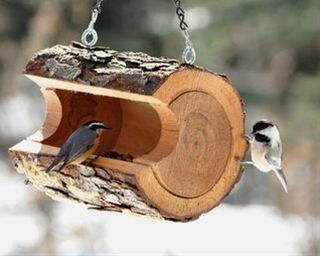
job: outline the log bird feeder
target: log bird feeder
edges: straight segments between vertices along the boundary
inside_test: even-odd
[[[245,156],[247,145],[244,135],[244,122],[245,118],[242,101],[226,76],[214,73],[196,66],[180,64],[176,60],[152,57],[144,53],[128,52],[120,52],[100,47],[87,48],[77,42],[70,46],[58,45],[40,52],[30,60],[24,74],[40,86],[46,102],[47,114],[41,129],[9,150],[13,162],[18,171],[25,174],[28,180],[37,188],[55,199],[71,199],[101,209],[119,211],[128,210],[132,212],[155,217],[185,221],[193,219],[217,206],[231,190],[242,174],[243,169],[238,161]],[[95,154],[100,157],[79,165],[70,165],[60,172],[54,171],[47,174],[44,170],[51,162],[61,146],[72,132],[83,124],[91,120],[101,120],[113,129],[105,133]]]

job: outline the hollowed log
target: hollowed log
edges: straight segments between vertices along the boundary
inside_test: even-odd
[[[42,128],[35,134],[10,149],[11,158],[20,173],[24,173],[34,186],[55,198],[67,198],[103,209],[121,211],[125,210],[155,217],[186,221],[194,218],[218,205],[231,190],[240,177],[243,169],[238,161],[246,156],[247,144],[244,138],[244,113],[241,99],[226,77],[195,66],[180,65],[177,61],[164,58],[155,58],[142,53],[118,52],[99,47],[87,49],[75,42],[72,46],[57,46],[40,52],[28,63],[25,73],[40,86],[47,105],[47,115]],[[49,164],[69,135],[81,125],[90,120],[101,120],[113,129],[104,134],[96,153],[98,158],[77,166],[71,165],[60,172],[55,171],[48,174],[43,171]]]

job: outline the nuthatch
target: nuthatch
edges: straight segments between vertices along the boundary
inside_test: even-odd
[[[253,136],[252,138],[248,136],[247,137],[251,147],[251,155],[252,161],[241,162],[247,164],[251,164],[261,171],[266,173],[272,171],[274,171],[277,177],[280,181],[285,191],[288,192],[287,183],[287,179],[282,169],[282,147],[279,130],[276,125],[269,121],[265,119],[259,121],[254,124],[253,129],[251,133]]]
[[[58,171],[62,170],[66,166],[70,164],[79,164],[84,161],[93,154],[96,149],[97,149],[102,132],[111,128],[106,127],[102,122],[98,121],[91,121],[86,123],[76,130],[70,136],[61,148],[58,154],[50,165],[46,170],[46,173],[58,167]]]

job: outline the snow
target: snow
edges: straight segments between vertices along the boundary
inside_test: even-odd
[[[115,255],[165,255],[169,253],[177,256],[181,255],[233,255],[237,254],[250,255],[262,254],[267,255],[296,255],[302,245],[303,238],[306,231],[306,225],[302,218],[297,216],[282,216],[275,208],[255,205],[242,207],[227,205],[222,205],[199,219],[188,223],[176,223],[151,219],[123,214],[89,211],[80,206],[68,204],[58,204],[56,210],[56,223],[58,234],[63,237],[68,236],[69,240],[62,243],[59,253],[68,252],[79,255],[84,251],[89,251],[88,239],[84,239],[85,243],[77,246],[80,238],[69,236],[72,231],[86,227],[97,236],[91,241],[92,249],[97,253],[99,248],[103,248],[103,244]]]
[[[8,212],[6,213],[0,213],[0,239],[1,243],[0,248],[0,255],[10,254],[14,250],[24,247],[30,247],[39,242],[43,236],[45,231],[43,225],[41,225],[42,220],[40,215],[39,217],[36,213],[30,214],[16,214]]]

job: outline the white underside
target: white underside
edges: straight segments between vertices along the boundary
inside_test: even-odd
[[[255,141],[252,141],[251,146],[252,148],[251,153],[251,157],[254,164],[261,172],[266,172],[264,173],[270,172],[270,171],[275,169],[275,167],[269,163],[265,157],[267,150],[262,144]]]

